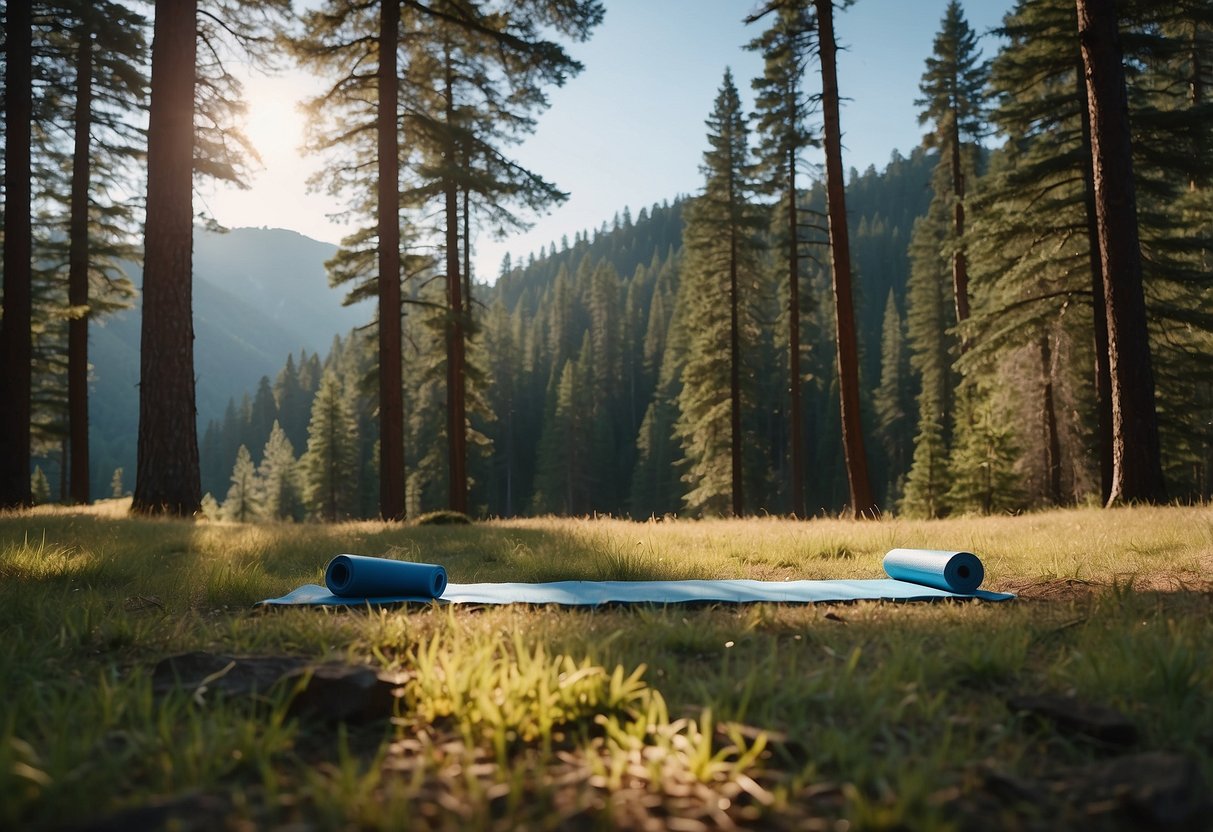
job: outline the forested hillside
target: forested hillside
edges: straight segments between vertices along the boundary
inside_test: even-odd
[[[472,415],[480,439],[472,463],[474,511],[497,516],[544,512],[625,514],[640,517],[682,511],[681,454],[671,435],[671,379],[658,389],[663,363],[676,364],[682,338],[673,316],[678,297],[685,198],[631,212],[627,208],[593,232],[579,232],[518,263],[505,262],[495,283],[474,288],[477,333],[473,339],[479,408]],[[909,269],[907,242],[915,219],[925,211],[935,157],[917,149],[908,159],[895,154],[885,170],[852,171],[850,180],[865,378],[880,378],[881,323],[889,296],[903,310]],[[349,382],[365,379],[373,358],[367,337],[351,333],[325,355],[304,352],[227,404],[226,414],[208,423],[202,441],[203,488],[221,501],[228,490],[239,446],[247,446],[252,467],[260,463],[275,418],[296,450],[306,449],[314,398],[326,367]],[[829,308],[823,248],[810,271],[813,289],[803,299],[806,354],[812,367],[806,391],[815,478],[809,489],[816,511],[837,511],[846,500],[845,474],[839,457],[836,392],[832,393]],[[447,487],[438,450],[445,441],[435,420],[443,405],[432,384],[437,370],[423,372],[427,333],[424,314],[416,307],[405,316],[410,337],[406,377],[410,513],[442,508]],[[349,387],[357,432],[358,488],[349,510],[375,513],[373,390],[366,384]],[[782,398],[776,365],[782,360],[774,342],[778,311],[773,295],[765,351],[754,356],[752,375],[771,379],[764,390],[766,459],[780,458]],[[755,507],[786,511],[787,497],[773,472],[762,478],[772,484],[755,495]],[[825,192],[816,184],[801,196],[807,213],[823,211]],[[755,284],[778,292],[771,276],[759,276]],[[866,385],[866,408],[876,385]]]

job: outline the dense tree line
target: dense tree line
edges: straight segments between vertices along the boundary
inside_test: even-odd
[[[442,507],[495,516],[530,513],[659,515],[894,511],[928,517],[1069,503],[1208,498],[1213,484],[1213,292],[1209,292],[1212,11],[1205,2],[1018,0],[1005,18],[987,61],[958,1],[949,2],[921,80],[922,148],[843,181],[839,97],[850,94],[835,65],[835,4],[827,0],[769,0],[749,17],[764,64],[753,113],[744,112],[735,80],[727,70],[708,120],[703,189],[693,197],[641,210],[503,267],[492,284],[472,279],[471,255],[475,234],[515,228],[565,194],[505,155],[546,104],[545,91],[581,69],[558,41],[586,38],[603,16],[600,2],[326,2],[284,38],[280,6],[217,2],[158,7],[152,48],[143,384],[136,508],[187,513],[199,506],[235,519],[379,516],[392,519]],[[316,184],[344,197],[356,227],[328,268],[350,298],[378,297],[374,325],[337,341],[328,356],[301,355],[211,426],[194,448],[189,347],[189,183],[194,175],[242,176],[224,56],[238,50],[257,57],[285,50],[332,85],[313,101],[313,149],[332,158]],[[141,137],[102,112],[97,140],[66,144],[62,135],[89,136],[90,62],[105,26],[83,5],[61,16],[6,16],[6,56],[30,54],[35,73],[6,72],[6,207],[18,204],[22,170],[60,171],[33,200],[64,224],[67,256],[32,258],[29,245],[53,247],[6,211],[3,419],[34,424],[30,412],[78,414],[79,332],[68,326],[125,297],[109,245],[131,208],[107,204],[112,223],[71,212],[72,199],[140,153]],[[119,41],[131,67],[108,100],[142,107],[142,40]],[[30,501],[29,463],[4,475],[6,503]],[[805,175],[804,158],[820,146],[825,168]],[[83,440],[48,417],[45,435]],[[25,101],[34,78],[57,95]],[[7,130],[58,121],[73,130]],[[148,24],[131,16],[117,30],[143,32]]]

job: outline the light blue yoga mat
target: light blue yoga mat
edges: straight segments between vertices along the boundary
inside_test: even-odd
[[[343,606],[388,605],[412,602],[468,604],[553,604],[567,606],[598,606],[610,604],[767,603],[810,603],[867,600],[915,601],[968,598],[997,601],[1013,598],[1011,594],[983,591],[978,588],[985,574],[979,559],[970,552],[898,549],[888,552],[883,563],[890,578],[866,580],[811,580],[789,581],[721,580],[639,581],[564,581],[541,583],[447,583],[443,567],[352,555],[337,555],[326,569],[326,587],[307,584],[284,596],[263,601],[259,605],[308,605]]]

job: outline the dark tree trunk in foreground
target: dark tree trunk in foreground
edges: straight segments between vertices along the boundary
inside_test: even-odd
[[[68,441],[69,493],[73,502],[86,505],[90,500],[88,369],[89,289],[89,226],[90,150],[92,96],[92,38],[91,25],[87,18],[78,31],[76,97],[69,236],[69,303],[75,310],[83,310],[70,320],[68,336],[68,405],[69,437]]]
[[[792,514],[800,518],[806,517],[804,494],[804,452],[800,377],[801,373],[800,356],[799,244],[796,179],[796,152],[793,148],[789,151],[788,170],[788,224],[790,237],[789,258],[789,345],[790,447],[792,487]]]
[[[822,104],[826,166],[827,208],[835,305],[842,436],[853,512],[856,517],[876,517],[880,512],[872,496],[861,425],[857,350],[843,172],[841,157],[841,135],[839,115],[839,95],[836,71],[836,47],[832,16],[832,0],[815,0],[819,25],[822,84]]]
[[[1106,305],[1103,282],[1103,271],[1096,210],[1091,150],[1091,128],[1087,88],[1080,58],[1077,76],[1083,139],[1084,200],[1089,244],[1089,256],[1092,288],[1095,365],[1095,382],[1097,398],[1097,437],[1100,468],[1101,498],[1106,505],[1111,495],[1113,476],[1113,459],[1112,406]]]
[[[1109,502],[1156,502],[1165,498],[1141,266],[1125,79],[1113,0],[1077,0],[1079,38],[1087,87],[1091,128],[1092,170],[1107,319],[1113,431],[1113,478]]]
[[[458,186],[449,175],[444,187],[446,257],[447,319],[446,324],[447,380],[448,486],[448,509],[467,513],[466,430],[465,315],[460,267]],[[446,56],[447,70],[445,90],[446,110],[446,125],[453,130],[454,116],[454,87],[449,52]],[[457,158],[453,135],[448,141],[447,162],[453,167]]]
[[[379,44],[377,131],[378,149],[378,293],[379,303],[378,346],[380,515],[385,520],[402,520],[405,514],[403,393],[402,386],[402,321],[399,203],[399,180],[397,54],[400,8],[396,0],[381,0]]]
[[[148,184],[145,233],[137,474],[132,511],[192,516],[200,506],[199,458],[196,431],[192,304],[192,226],[193,130],[197,0],[157,0],[155,14],[147,166]]]
[[[447,399],[449,490],[448,506],[452,511],[467,512],[466,434],[466,406],[465,339],[463,289],[460,273],[458,195],[454,184],[449,184],[446,191],[445,204],[447,223],[446,240],[447,246]]]
[[[31,505],[30,456],[31,387],[32,373],[32,242],[30,192],[32,96],[32,17],[29,2],[9,2],[5,35],[6,86],[5,109],[5,208],[3,254],[4,297],[3,317],[0,321],[0,508]]]

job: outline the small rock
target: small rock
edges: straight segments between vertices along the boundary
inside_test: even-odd
[[[399,686],[407,679],[404,675],[379,672],[370,667],[330,663],[315,665],[300,657],[282,656],[250,657],[194,652],[166,658],[157,664],[152,675],[153,692],[161,695],[176,690],[192,691],[195,701],[202,705],[209,696],[245,697],[265,693],[282,683],[299,688],[290,705],[292,713],[322,718],[327,721],[364,721],[390,717]]]
[[[152,676],[153,692],[160,694],[182,689],[194,690],[196,699],[202,699],[209,693],[222,693],[228,696],[246,696],[268,691],[289,672],[305,666],[307,660],[297,657],[282,656],[260,657],[243,657],[201,652],[193,652],[164,658],[154,668]]]
[[[1119,712],[1110,708],[1081,702],[1073,697],[1048,694],[1011,697],[1007,702],[1009,708],[1016,711],[1029,713],[1053,723],[1061,730],[1079,734],[1098,741],[1119,746],[1127,746],[1136,743],[1139,735],[1137,727]]]
[[[403,678],[380,673],[370,667],[333,664],[324,664],[291,670],[283,676],[283,681],[290,683],[306,680],[306,685],[291,701],[291,711],[295,714],[320,717],[328,721],[368,721],[392,717],[394,702]]]

